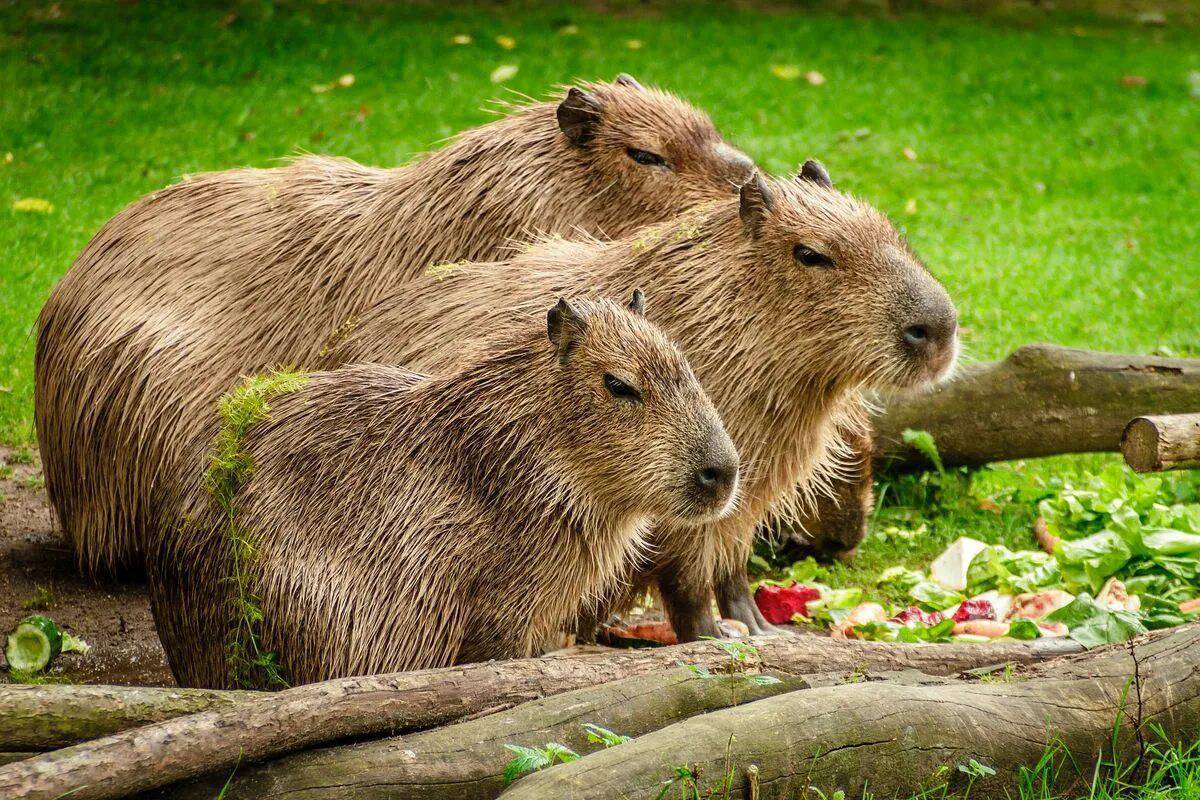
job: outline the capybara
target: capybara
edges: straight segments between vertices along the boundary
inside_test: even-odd
[[[329,362],[388,361],[435,373],[455,366],[469,350],[463,339],[483,335],[507,314],[534,314],[547,294],[593,291],[612,295],[642,284],[655,298],[648,314],[682,347],[725,421],[743,460],[743,489],[738,511],[701,536],[668,523],[655,528],[653,566],[640,572],[635,588],[655,579],[680,641],[719,633],[710,611],[714,587],[723,616],[741,621],[754,633],[769,629],[749,597],[744,567],[756,527],[771,515],[802,510],[822,484],[856,457],[843,438],[861,417],[862,389],[921,385],[947,373],[957,353],[957,314],[947,295],[881,212],[836,190],[823,167],[810,160],[792,180],[752,180],[742,187],[739,200],[720,201],[616,242],[547,240],[507,262],[435,268],[428,277],[399,288],[360,318],[357,328],[333,341]]]
[[[181,684],[217,687],[249,682],[256,658],[275,651],[283,678],[296,684],[335,677],[530,656],[585,605],[610,591],[630,559],[637,560],[652,520],[673,519],[683,525],[717,519],[734,505],[739,465],[733,443],[681,352],[643,318],[640,291],[627,308],[611,301],[561,301],[539,320],[523,317],[496,324],[456,372],[429,378],[389,364],[352,365],[311,376],[292,392],[280,395],[235,442],[225,430],[205,490],[194,493],[183,527],[149,558],[155,616],[174,672]],[[245,426],[245,415],[226,401],[227,424]],[[240,619],[249,601],[262,623]],[[230,640],[253,629],[255,642]]]
[[[511,241],[542,232],[620,236],[714,198],[732,197],[753,168],[751,160],[724,142],[706,115],[673,96],[622,76],[614,82],[573,87],[560,102],[535,103],[460,136],[417,162],[395,169],[368,168],[346,160],[308,157],[278,169],[240,169],[193,176],[136,201],[104,226],[57,285],[40,316],[36,352],[35,414],[49,497],[85,571],[95,574],[141,569],[141,541],[160,519],[156,514],[158,491],[197,469],[191,445],[210,439],[205,413],[239,376],[280,365],[308,366],[331,329],[353,326],[353,317],[397,284],[420,274],[434,263],[503,257]]]

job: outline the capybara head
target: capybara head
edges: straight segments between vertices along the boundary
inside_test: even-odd
[[[571,144],[575,157],[584,160],[604,189],[611,192],[614,202],[637,204],[641,219],[665,219],[697,203],[733,196],[755,170],[751,159],[725,142],[706,114],[670,93],[642,86],[630,76],[622,74],[612,83],[600,83],[571,88],[557,109],[558,125]]]
[[[587,302],[562,299],[547,313],[547,331],[557,359],[557,370],[551,383],[556,405],[563,415],[562,456],[576,483],[614,504],[643,511],[651,516],[701,522],[726,515],[735,503],[738,479],[738,456],[724,426],[681,351],[644,318],[644,295],[638,289],[626,309],[610,301]]]
[[[739,208],[745,239],[760,272],[753,277],[761,294],[771,298],[772,318],[765,320],[783,354],[791,352],[828,380],[877,387],[908,388],[942,378],[952,367],[958,351],[956,310],[942,286],[932,277],[883,213],[836,190],[823,166],[808,160],[794,179],[766,181],[759,175],[741,187]]]

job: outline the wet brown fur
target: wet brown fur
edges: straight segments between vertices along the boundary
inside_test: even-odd
[[[35,413],[49,496],[82,567],[91,573],[141,569],[142,542],[159,518],[161,489],[191,473],[210,432],[210,409],[237,377],[280,365],[307,366],[334,328],[352,329],[355,317],[392,288],[439,262],[503,257],[512,241],[538,232],[618,237],[696,204],[733,194],[749,170],[750,160],[725,145],[705,115],[671,95],[620,79],[614,84],[585,84],[582,96],[600,110],[583,143],[572,142],[559,127],[557,102],[535,103],[462,135],[419,161],[397,169],[374,169],[341,159],[307,156],[278,169],[242,169],[198,175],[144,197],[117,215],[90,242],[41,310],[37,343]],[[663,154],[671,168],[640,166],[629,158],[630,146]]]
[[[830,187],[800,178],[769,183],[769,205],[752,183],[743,189],[741,202],[719,202],[616,242],[547,240],[507,262],[455,266],[402,287],[361,317],[357,329],[331,347],[327,362],[388,361],[438,373],[463,359],[463,336],[483,335],[497,317],[534,314],[555,293],[620,293],[642,284],[654,299],[647,313],[682,347],[721,414],[742,458],[742,493],[736,513],[708,526],[703,536],[667,523],[653,530],[654,562],[631,583],[637,589],[657,580],[681,639],[718,634],[709,612],[714,587],[725,615],[751,620],[743,569],[755,529],[773,514],[796,516],[834,475],[853,473],[851,452],[836,429],[852,432],[864,422],[860,393],[864,388],[922,383],[936,377],[949,364],[919,365],[907,361],[899,346],[899,330],[922,295],[954,313],[947,297],[882,214]],[[836,258],[836,269],[803,267],[793,259],[793,247],[799,243],[818,248]]]
[[[276,651],[291,683],[532,655],[585,604],[611,592],[626,563],[639,559],[651,518],[710,518],[728,506],[729,495],[696,498],[692,493],[696,465],[715,456],[736,466],[736,455],[715,411],[679,350],[642,318],[609,301],[575,303],[583,322],[565,324],[558,344],[548,343],[544,307],[538,317],[496,320],[484,342],[474,342],[461,372],[427,378],[390,364],[353,365],[313,375],[299,391],[272,401],[268,419],[251,428],[243,444],[253,463],[251,476],[235,496],[236,522],[254,546],[253,581],[263,612],[261,647]],[[156,621],[180,685],[222,687],[233,682],[224,647],[230,625],[226,515],[196,485],[188,509],[189,524],[164,540],[150,567]],[[642,392],[640,404],[614,397],[603,388],[605,372],[627,376]]]

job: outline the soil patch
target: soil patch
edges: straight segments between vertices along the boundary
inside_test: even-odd
[[[163,686],[175,686],[157,635],[145,586],[138,583],[101,583],[80,577],[75,566],[73,553],[64,540],[48,502],[37,453],[0,448],[0,639],[21,619],[34,612],[46,615],[93,647],[88,655],[66,654],[55,660],[46,678],[76,683]],[[6,665],[0,672],[0,683],[9,681]]]

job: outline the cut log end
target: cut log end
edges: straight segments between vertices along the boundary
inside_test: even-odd
[[[1126,427],[1121,438],[1121,450],[1127,464],[1137,472],[1154,472],[1175,469],[1191,469],[1200,468],[1200,413],[1136,417]]]

